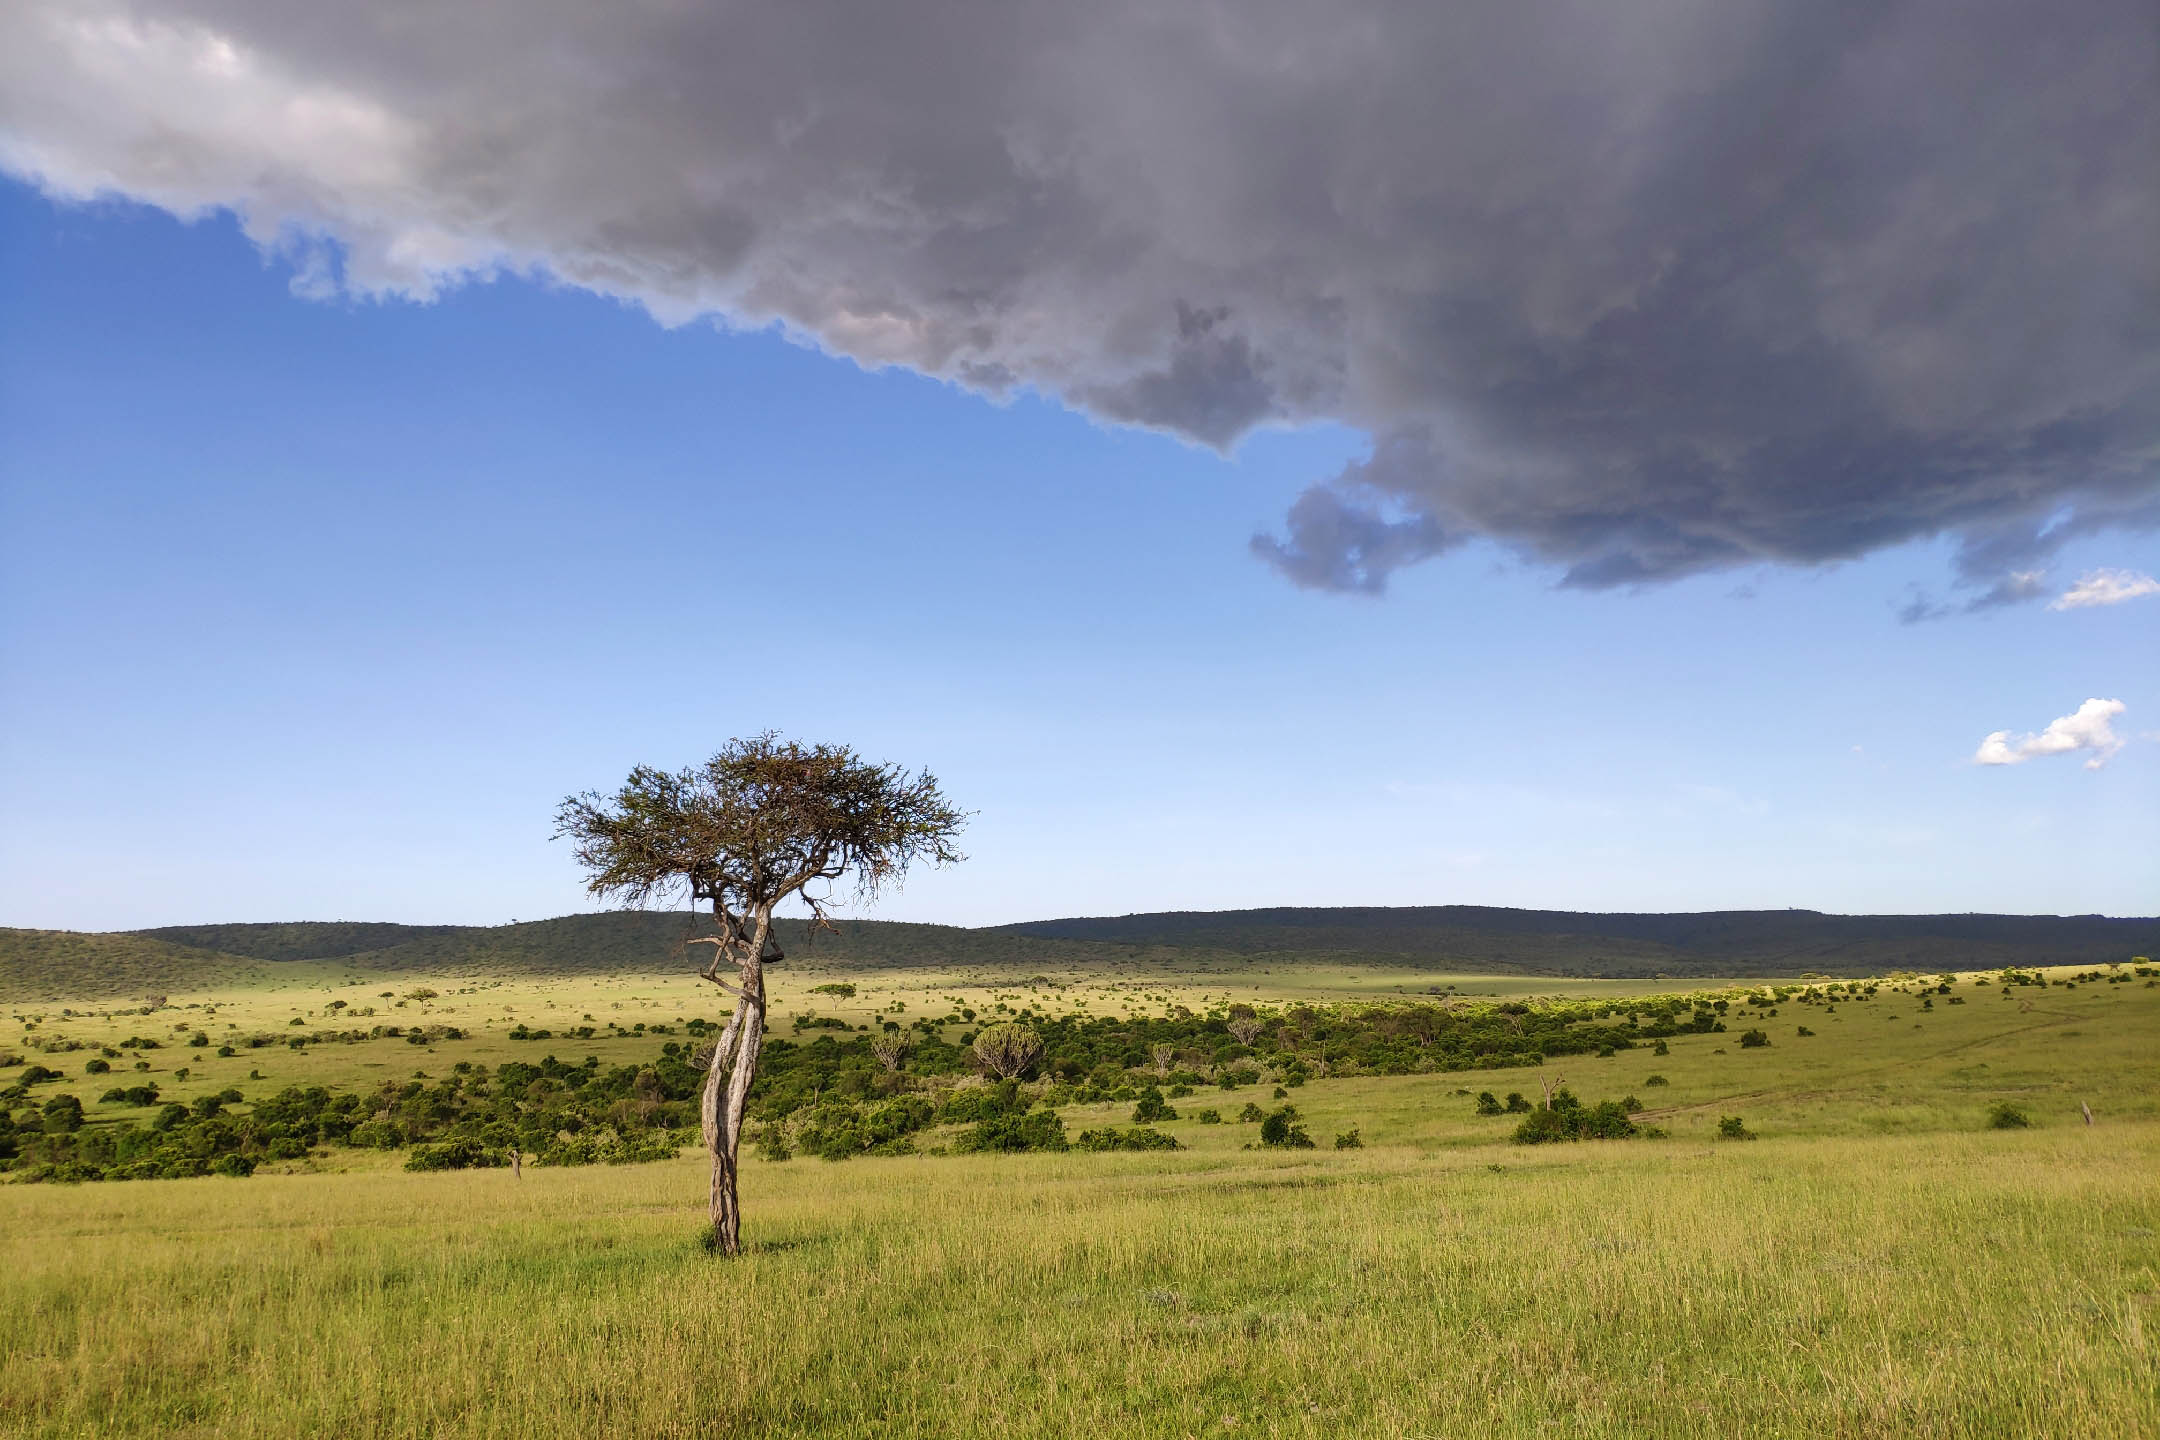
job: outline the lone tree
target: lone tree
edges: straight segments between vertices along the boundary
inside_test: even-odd
[[[1006,1080],[1020,1078],[1036,1061],[1043,1052],[1043,1042],[1032,1030],[1017,1024],[1006,1024],[986,1028],[974,1039],[972,1049],[977,1059],[987,1068]]]
[[[873,1054],[887,1072],[897,1072],[902,1069],[914,1046],[914,1036],[908,1031],[899,1031],[873,1037],[870,1044]]]
[[[764,965],[781,958],[773,927],[774,908],[792,896],[809,908],[812,928],[832,928],[826,916],[837,887],[851,884],[855,901],[867,904],[918,860],[945,865],[963,859],[953,844],[967,817],[946,800],[932,774],[865,762],[848,746],[802,745],[769,732],[732,742],[702,765],[671,773],[640,765],[613,796],[592,792],[568,797],[558,810],[556,836],[571,840],[592,894],[629,906],[687,899],[692,910],[708,905],[716,933],[688,941],[714,947],[701,975],[735,1000],[731,1017],[710,1054],[701,1098],[702,1136],[712,1156],[710,1207],[713,1243],[725,1255],[739,1254],[738,1150],[765,1029]]]

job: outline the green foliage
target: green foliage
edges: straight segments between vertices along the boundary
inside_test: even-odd
[[[852,998],[858,993],[855,984],[847,982],[829,982],[810,987],[810,993],[836,996],[843,998]]]
[[[1506,1096],[1505,1113],[1527,1113],[1533,1108],[1521,1092],[1511,1092]]]
[[[2008,1101],[1996,1101],[1990,1106],[1987,1117],[1987,1128],[1999,1130],[2028,1128],[2033,1124],[2028,1114],[2020,1107]]]
[[[1337,1134],[1334,1140],[1334,1148],[1338,1150],[1360,1149],[1364,1147],[1358,1127],[1352,1127],[1349,1131]]]
[[[1197,1124],[1212,1125],[1223,1123],[1220,1111],[1214,1108],[1207,1108],[1199,1111],[1196,1117]]]
[[[1131,1118],[1136,1125],[1176,1120],[1178,1116],[1176,1110],[1167,1104],[1163,1095],[1153,1084],[1143,1087]]]
[[[1482,1116],[1496,1116],[1504,1114],[1502,1104],[1491,1091],[1483,1091],[1477,1096],[1474,1109],[1475,1114]]]
[[[1022,1114],[1008,1113],[981,1121],[955,1141],[953,1148],[959,1152],[1022,1151],[1063,1151],[1069,1148],[1062,1121],[1054,1110],[1038,1110]]]
[[[1073,1142],[1073,1148],[1094,1152],[1125,1150],[1131,1151],[1174,1150],[1183,1148],[1173,1136],[1143,1126],[1137,1126],[1126,1129],[1100,1128],[1081,1132]]]
[[[1256,1103],[1247,1102],[1240,1111],[1238,1117],[1238,1123],[1256,1123],[1261,1122],[1266,1118],[1265,1113]]]
[[[1733,1116],[1725,1116],[1720,1119],[1718,1126],[1718,1135],[1724,1139],[1752,1140],[1758,1137],[1746,1128],[1741,1117]]]
[[[1302,1126],[1297,1123],[1300,1117],[1294,1106],[1286,1104],[1278,1110],[1267,1115],[1261,1123],[1260,1139],[1262,1144],[1269,1147],[1302,1149],[1315,1148],[1315,1144]]]
[[[1661,1074],[1653,1074],[1645,1078],[1644,1083],[1645,1087],[1658,1086],[1666,1086],[1670,1084],[1668,1078]]]
[[[1563,1087],[1555,1092],[1548,1107],[1532,1111],[1521,1123],[1511,1138],[1517,1144],[1535,1144],[1598,1139],[1620,1139],[1637,1137],[1641,1132],[1630,1118],[1631,1101],[1606,1100],[1587,1107],[1570,1091]]]
[[[1741,1048],[1760,1048],[1768,1046],[1770,1042],[1768,1034],[1759,1028],[1751,1028],[1742,1033],[1739,1041]]]
[[[406,1170],[415,1172],[504,1167],[510,1163],[507,1153],[484,1145],[472,1138],[461,1137],[440,1143],[413,1146],[403,1166]]]

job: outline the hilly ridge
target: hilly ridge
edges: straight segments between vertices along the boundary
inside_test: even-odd
[[[1614,914],[1440,906],[1304,908],[1079,917],[979,928],[852,919],[812,938],[802,920],[781,921],[780,941],[798,960],[858,968],[1125,968],[1281,964],[1372,966],[1442,973],[1508,973],[1637,978],[1761,977],[2121,961],[2160,950],[2160,919],[1994,915],[1844,916],[1797,910]],[[130,996],[184,990],[278,974],[281,967],[303,964],[359,973],[589,974],[651,972],[688,964],[681,943],[699,927],[684,913],[617,911],[487,927],[356,922],[239,923],[97,933],[0,929],[0,998],[11,1001]]]

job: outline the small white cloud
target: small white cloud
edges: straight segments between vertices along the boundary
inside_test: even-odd
[[[2114,733],[2110,721],[2128,708],[2120,700],[2092,698],[2085,701],[2073,714],[2055,719],[2042,732],[2016,737],[2006,730],[1989,733],[1974,754],[1973,762],[1982,765],[2007,765],[2020,763],[2033,757],[2068,753],[2083,750],[2092,752],[2084,768],[2098,770],[2123,747],[2124,741]]]
[[[2160,579],[2131,570],[2102,568],[2087,573],[2070,589],[2050,603],[2049,608],[2058,611],[2099,606],[2109,606],[2149,595],[2160,594]]]

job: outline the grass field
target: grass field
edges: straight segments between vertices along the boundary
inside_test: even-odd
[[[1876,1001],[1769,1020],[1770,1046],[1742,1051],[1729,1032],[1523,1070],[1314,1080],[1296,1093],[1319,1151],[1246,1151],[1252,1127],[1178,1120],[1182,1152],[748,1161],[748,1256],[717,1262],[699,1249],[700,1163],[407,1175],[392,1156],[340,1150],[292,1175],[0,1188],[0,1428],[21,1435],[810,1435],[2160,1435],[2160,989],[2137,983],[1999,991],[1966,980],[1954,1007],[1887,989]],[[406,1074],[464,1058],[650,1054],[647,1036],[548,1044],[507,1040],[507,1025],[598,1015],[625,1025],[710,1007],[691,980],[458,982],[430,1001],[372,1001],[408,1023],[423,1009],[470,1032],[429,1052],[394,1040],[251,1052],[202,1063],[243,1090]],[[1557,1072],[1587,1101],[1637,1093],[1665,1138],[1526,1148],[1506,1143],[1515,1117],[1475,1117],[1467,1091],[1538,1091]],[[965,976],[863,977],[849,1002],[808,993],[823,973],[783,981],[786,1005],[866,1017],[897,1001],[940,1011]],[[319,984],[184,999],[242,1030],[320,1013],[330,994]],[[1183,1004],[1223,990],[1068,978],[1057,1007]],[[46,1006],[34,1035],[204,1021],[204,1010],[77,1017]],[[1987,1106],[2005,1099],[2026,1109],[2033,1129],[1985,1129]],[[1068,1112],[1073,1128],[1127,1118],[1107,1104]],[[1740,1115],[1759,1141],[1716,1139],[1724,1115]],[[170,1080],[188,1052],[152,1051],[161,1084]],[[1262,1001],[1301,998],[1288,975]],[[1355,1125],[1366,1149],[1327,1146]]]

